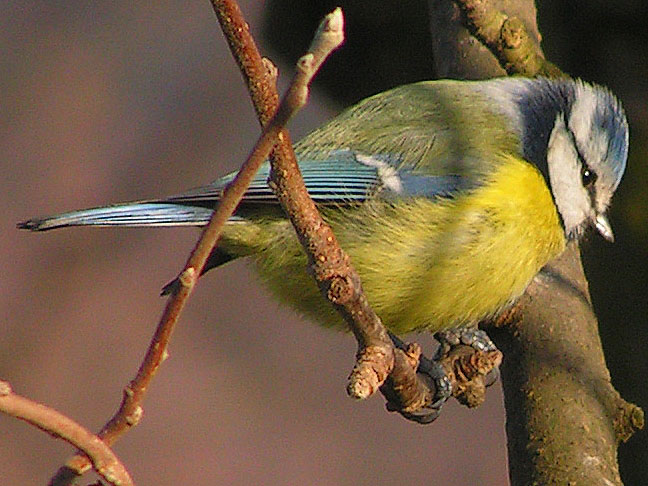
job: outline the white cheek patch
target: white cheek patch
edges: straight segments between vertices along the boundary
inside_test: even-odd
[[[360,163],[367,166],[376,168],[377,174],[383,186],[395,193],[399,194],[403,194],[403,187],[401,179],[396,169],[383,160],[376,157],[355,153],[355,159]]]
[[[591,208],[589,195],[582,185],[580,173],[581,165],[575,148],[562,116],[558,115],[548,143],[547,158],[551,188],[558,209],[565,225],[566,232],[571,236],[578,236],[584,223],[589,219]]]

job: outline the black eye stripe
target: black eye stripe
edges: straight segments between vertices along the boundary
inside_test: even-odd
[[[580,149],[575,136],[571,128],[567,126],[567,130],[569,134],[581,166],[581,181],[583,185],[588,191],[593,201],[594,199],[594,184],[597,179],[597,175],[587,162]]]

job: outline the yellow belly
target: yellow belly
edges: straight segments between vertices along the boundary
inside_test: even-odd
[[[563,251],[566,242],[552,198],[541,174],[527,162],[510,158],[491,174],[491,182],[458,198],[433,200],[420,198],[390,203],[378,200],[349,211],[329,211],[325,215],[361,277],[369,301],[391,331],[402,333],[424,329],[432,331],[474,323],[494,315],[519,297],[543,265]],[[321,296],[311,276],[306,273],[306,259],[289,224],[284,221],[258,223],[252,227],[229,230],[224,242],[249,247],[262,278],[279,299],[322,324],[332,326],[344,325],[340,317]]]

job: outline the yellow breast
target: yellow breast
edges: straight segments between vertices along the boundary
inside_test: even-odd
[[[397,333],[426,329],[433,331],[473,323],[494,315],[521,295],[539,269],[565,249],[566,240],[552,198],[542,176],[534,166],[511,156],[501,163],[483,186],[455,198],[435,200],[420,198],[390,203],[378,200],[351,211],[331,211],[325,214],[360,275],[369,300],[388,328]],[[321,296],[311,276],[305,272],[306,260],[292,230],[283,222],[262,223],[257,233],[265,236],[255,243],[256,261],[261,276],[280,299],[326,325],[341,325],[341,319]]]

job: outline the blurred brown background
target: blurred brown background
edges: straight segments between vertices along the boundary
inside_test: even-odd
[[[134,374],[164,304],[157,291],[180,269],[197,235],[190,229],[70,229],[35,235],[15,230],[15,223],[28,217],[88,206],[175,193],[206,182],[235,168],[246,156],[258,131],[252,108],[208,2],[4,2],[0,22],[0,154],[2,211],[0,237],[1,305],[0,378],[10,381],[17,392],[51,405],[96,431],[118,406],[122,388]],[[437,424],[421,428],[385,411],[379,398],[356,404],[343,391],[355,349],[353,338],[316,327],[271,301],[242,261],[204,277],[189,304],[173,340],[170,357],[149,391],[142,423],[114,447],[138,484],[384,484],[507,485],[504,417],[499,387],[491,391],[485,406],[471,412],[450,402]],[[647,285],[648,230],[644,189],[648,151],[648,42],[645,31],[646,5],[640,0],[572,2],[540,1],[540,26],[547,55],[566,71],[609,86],[623,100],[631,126],[631,154],[627,174],[618,192],[611,216],[618,242],[610,246],[595,238],[584,246],[584,259],[614,382],[625,398],[648,407],[645,376],[648,372]],[[400,83],[432,77],[424,2],[372,2],[368,12],[357,2],[345,2],[349,33],[346,46],[325,65],[310,105],[290,127],[296,138],[359,98]],[[240,2],[263,49],[288,75],[290,64],[306,46],[316,22],[334,3],[281,0],[267,1],[268,25],[263,38],[262,2]],[[20,422],[0,415],[0,485],[42,485],[72,451],[65,445]],[[620,449],[625,485],[640,485],[648,474],[647,433],[640,433]]]

